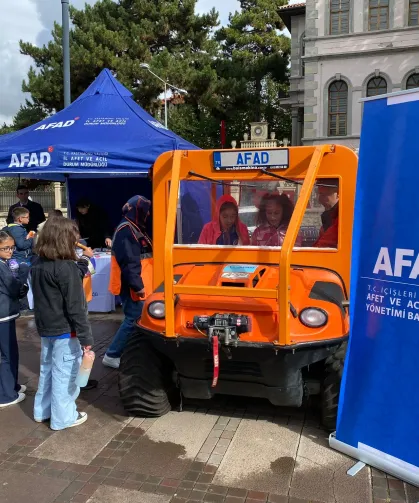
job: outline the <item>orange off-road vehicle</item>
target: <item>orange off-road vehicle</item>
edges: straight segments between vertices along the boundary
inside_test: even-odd
[[[272,404],[280,406],[300,406],[305,396],[322,393],[322,424],[331,430],[335,426],[340,380],[349,328],[348,301],[351,243],[357,160],[355,153],[344,146],[318,146],[249,150],[167,152],[159,157],[154,166],[153,179],[153,292],[146,300],[141,318],[121,358],[119,381],[120,395],[126,411],[139,416],[160,416],[168,412],[179,394],[189,398],[211,398],[215,393],[267,398]],[[258,221],[258,198],[266,192],[286,194],[295,205],[281,246],[198,244],[197,231],[185,239],[181,231],[183,224],[181,186],[205,183],[214,216],[220,193],[231,195],[237,202],[239,216],[249,230],[249,243]],[[317,236],[321,232],[323,207],[319,204],[317,193],[320,184],[328,188],[327,179],[337,180],[339,185],[339,213],[336,248],[321,248]],[[197,207],[196,220],[200,218]]]

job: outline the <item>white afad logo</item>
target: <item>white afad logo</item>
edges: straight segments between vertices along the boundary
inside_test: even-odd
[[[34,129],[34,131],[41,130],[43,130],[55,128],[61,128],[68,127],[72,126],[75,122],[75,120],[70,120],[63,122],[64,121],[58,122],[53,122],[46,124],[41,125]]]
[[[28,153],[12,154],[10,163],[8,168],[17,167],[15,168],[34,167],[44,167],[49,166],[51,160],[51,156],[49,152],[40,152],[39,154],[35,153]]]
[[[396,248],[394,260],[393,262],[390,256],[389,249],[386,247],[381,247],[380,251],[377,258],[373,272],[373,274],[378,274],[382,271],[386,276],[393,277],[402,277],[405,269],[409,270],[409,279],[417,279],[419,275],[419,254],[416,253],[414,249],[404,249]]]

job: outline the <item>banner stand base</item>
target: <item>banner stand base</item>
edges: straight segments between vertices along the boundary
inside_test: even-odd
[[[419,487],[419,473],[413,473],[403,467],[392,461],[374,453],[359,449],[344,443],[336,439],[336,434],[335,432],[329,435],[329,446],[334,449],[343,453],[368,465],[400,479],[415,486]]]
[[[364,462],[360,461],[359,460],[356,464],[347,471],[347,475],[352,476],[352,477],[356,475],[366,466]]]

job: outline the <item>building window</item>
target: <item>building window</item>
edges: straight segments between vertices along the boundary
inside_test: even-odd
[[[330,84],[328,92],[328,136],[347,136],[347,120],[348,98],[348,88],[347,83],[341,80],[339,81],[335,81]]]
[[[417,88],[419,88],[419,73],[415,73],[408,78],[406,82],[406,88],[407,90]]]
[[[330,0],[330,34],[335,35],[349,33],[350,2],[350,0]]]
[[[367,84],[367,94],[366,92],[367,97],[371,97],[387,93],[387,83],[385,79],[381,77],[374,77],[369,80]]]
[[[301,37],[300,46],[301,69],[301,76],[305,76],[305,62],[303,58],[305,55],[305,33],[303,33]]]
[[[387,29],[389,28],[389,0],[369,0],[369,31]]]
[[[410,0],[409,3],[409,26],[419,26],[419,0]]]

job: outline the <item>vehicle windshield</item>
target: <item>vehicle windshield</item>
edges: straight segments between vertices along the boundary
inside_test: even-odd
[[[178,204],[177,225],[178,231],[176,241],[185,245],[252,246],[263,247],[281,247],[302,186],[302,180],[289,181],[273,179],[269,181],[241,180],[220,182],[217,178],[217,183],[206,181],[182,181],[180,199]],[[321,179],[314,187],[295,244],[295,248],[313,247],[320,248],[337,248],[338,232],[338,204],[339,194],[338,181],[334,179]]]

